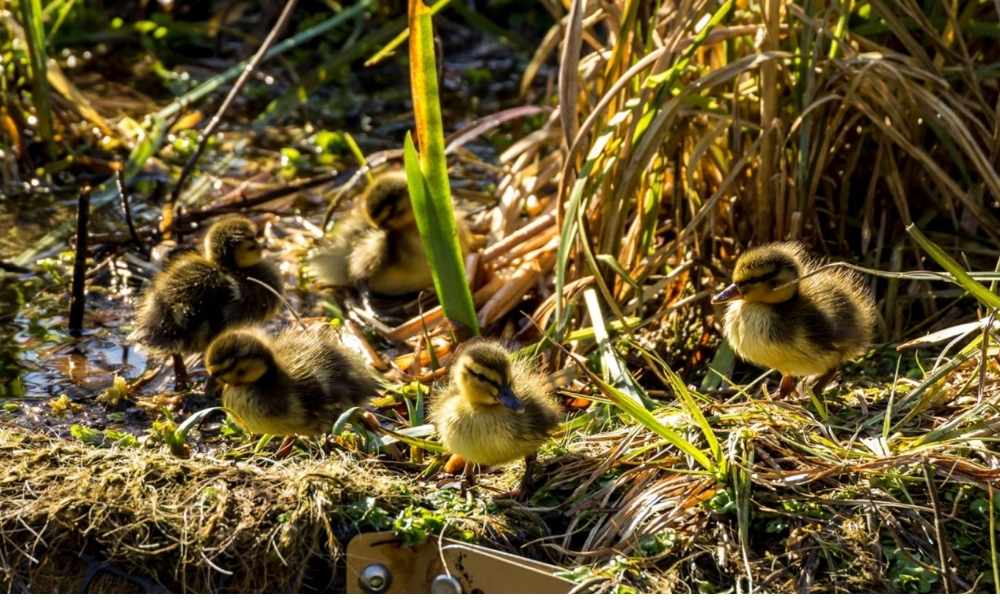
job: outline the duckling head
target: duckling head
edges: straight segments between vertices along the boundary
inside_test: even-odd
[[[720,293],[713,297],[712,302],[718,304],[740,299],[746,302],[754,302],[776,304],[788,301],[798,293],[797,281],[803,271],[802,250],[800,245],[793,243],[775,243],[752,249],[746,252],[738,259],[734,270],[732,283]]]
[[[370,184],[363,199],[363,205],[367,215],[372,224],[379,228],[392,231],[411,228],[416,224],[407,186],[405,173],[401,171],[393,171],[379,176]]]
[[[252,384],[262,377],[275,366],[273,353],[266,343],[258,336],[246,331],[238,331],[222,334],[210,345],[205,354],[205,367],[211,375],[224,383],[236,386]]]
[[[253,222],[244,217],[234,216],[218,221],[209,229],[204,239],[205,256],[214,263],[228,269],[249,268],[261,262],[262,258],[262,248],[257,239],[257,229]]]
[[[501,405],[516,413],[524,413],[525,405],[512,389],[511,372],[511,360],[508,352],[499,343],[484,341],[467,343],[460,353],[451,371],[453,381],[463,399],[474,407],[481,407]]]

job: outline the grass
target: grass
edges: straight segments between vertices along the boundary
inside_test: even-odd
[[[33,87],[33,100],[39,133],[43,140],[51,145],[53,140],[51,99],[48,78],[49,69],[45,34],[44,30],[42,8],[40,0],[22,0],[18,2],[22,23],[24,27],[31,67],[31,80]]]
[[[120,401],[127,408],[175,402],[172,412],[144,408],[156,420],[128,433],[92,403],[85,388],[66,386],[66,401],[28,398],[41,375],[62,383],[81,372],[46,332],[58,330],[68,272],[60,261],[42,262],[38,274],[5,274],[3,297],[17,291],[10,327],[22,342],[3,344],[0,387],[18,392],[0,410],[0,551],[0,581],[8,588],[57,589],[54,547],[76,557],[85,550],[174,591],[337,588],[315,579],[310,565],[336,563],[355,522],[369,529],[395,529],[403,539],[429,539],[452,520],[478,540],[561,565],[581,589],[600,592],[847,592],[1000,591],[996,532],[1000,357],[995,318],[997,257],[1000,252],[998,114],[1000,16],[990,2],[774,2],[696,0],[653,9],[644,1],[543,3],[556,21],[531,56],[517,56],[520,98],[475,93],[452,77],[469,58],[452,35],[488,35],[517,25],[486,9],[438,28],[446,54],[435,56],[428,7],[411,2],[410,64],[386,50],[371,71],[360,62],[403,27],[401,17],[361,3],[299,22],[266,73],[276,84],[249,83],[243,110],[194,176],[183,210],[227,206],[253,185],[279,191],[269,157],[292,147],[306,172],[349,171],[404,159],[441,306],[429,298],[369,310],[335,298],[344,333],[404,386],[440,382],[456,346],[449,320],[509,342],[543,364],[557,385],[568,414],[559,435],[542,449],[538,486],[528,509],[505,503],[486,491],[473,501],[436,488],[440,449],[421,420],[434,395],[389,396],[374,410],[396,432],[375,446],[342,431],[326,447],[305,443],[283,462],[269,457],[275,441],[212,431],[220,426],[149,383]],[[708,297],[728,281],[734,258],[753,243],[800,238],[820,256],[856,264],[875,293],[883,326],[877,346],[846,369],[823,397],[778,400],[765,388],[775,379],[743,364],[722,341]],[[129,163],[139,233],[152,247],[160,241],[155,180],[175,175],[183,159],[158,137],[238,71],[211,63],[188,88],[134,115],[146,133],[113,156]],[[113,237],[127,235],[115,219],[103,218],[89,285],[100,337],[80,342],[115,348],[130,292],[151,272]],[[317,188],[245,208],[264,222],[269,252],[293,275],[328,195],[346,196],[349,186]],[[304,123],[323,131],[351,131],[356,143],[321,165],[299,129]],[[49,49],[69,47],[85,3],[64,2],[48,13]],[[13,123],[35,110],[29,56],[5,86]],[[454,205],[469,211],[473,228],[489,240],[464,271],[454,235]],[[289,279],[290,301],[306,320],[329,320],[310,281]],[[335,111],[360,104],[359,112],[402,98],[397,115],[377,114],[368,129]],[[234,62],[254,44],[228,32],[214,40]],[[516,465],[482,477],[489,488],[511,489],[520,474]],[[263,118],[283,133],[279,142],[242,126]],[[62,243],[64,230],[41,240],[23,265]],[[41,419],[74,443],[24,430]],[[85,159],[93,146],[66,129],[66,143]],[[140,56],[173,68],[167,44]],[[37,173],[40,164],[19,156],[18,173]],[[0,172],[8,189],[22,182],[5,166]],[[295,99],[269,112],[273,97]],[[409,70],[412,88],[398,85]]]

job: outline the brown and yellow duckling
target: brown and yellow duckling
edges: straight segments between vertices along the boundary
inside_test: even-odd
[[[327,247],[318,252],[311,262],[320,281],[335,286],[365,287],[375,293],[388,296],[400,296],[420,291],[434,285],[417,227],[407,187],[405,173],[401,170],[392,170],[378,175],[365,191],[360,201],[332,231]],[[463,253],[468,249],[470,236],[462,218],[457,215],[458,236]]]
[[[794,377],[819,376],[814,388],[818,394],[832,378],[841,364],[864,353],[875,337],[876,310],[869,292],[859,277],[846,269],[822,269],[807,257],[799,243],[774,243],[748,250],[738,258],[734,271],[732,284],[713,298],[713,303],[728,303],[724,318],[724,335],[737,354],[749,362],[779,371],[782,375],[781,396],[787,395],[794,386]]]
[[[446,449],[466,459],[464,488],[474,483],[472,462],[482,465],[498,465],[525,458],[525,473],[517,492],[518,497],[525,498],[531,489],[534,466],[538,449],[552,434],[561,420],[561,410],[545,377],[536,371],[528,361],[514,358],[500,343],[486,340],[467,342],[460,350],[451,368],[449,384],[437,393],[431,405],[431,418]]]
[[[329,432],[343,410],[364,404],[379,391],[380,386],[373,372],[355,355],[340,344],[331,329],[325,328],[307,330],[287,329],[273,338],[259,329],[247,328],[227,332],[217,338],[209,347],[205,355],[205,363],[209,373],[223,383],[222,404],[249,432],[286,436],[313,436]]]
[[[192,252],[179,256],[154,278],[138,306],[136,329],[129,338],[160,354],[173,354],[178,387],[186,385],[186,376],[181,355],[202,352],[214,338],[230,327],[260,322],[272,316],[280,306],[280,299],[267,289],[249,278],[260,280],[281,294],[282,282],[279,271],[262,257],[262,250],[254,223],[243,217],[235,216],[226,218],[214,224],[205,235],[203,254]]]

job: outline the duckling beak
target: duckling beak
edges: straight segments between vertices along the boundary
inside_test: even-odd
[[[523,413],[525,410],[525,406],[508,385],[501,388],[498,398],[499,401],[502,405],[516,413]]]
[[[731,284],[722,291],[714,296],[711,300],[712,304],[721,304],[743,297],[741,292],[736,284]]]

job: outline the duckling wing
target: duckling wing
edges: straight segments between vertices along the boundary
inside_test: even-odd
[[[332,425],[343,411],[353,406],[363,406],[379,391],[379,384],[374,374],[358,356],[341,345],[333,332],[326,328],[305,331],[287,330],[276,339],[273,346],[275,355],[289,379],[302,412],[308,420],[319,423],[325,429]]]
[[[310,267],[320,281],[335,286],[347,286],[351,284],[349,269],[350,258],[358,239],[372,228],[364,218],[355,213],[349,213],[344,220],[336,225],[321,249],[310,259]]]
[[[512,431],[517,438],[528,440],[544,440],[549,438],[562,419],[562,409],[553,396],[553,392],[546,376],[536,370],[531,362],[517,358],[512,364],[511,376],[514,390],[525,406],[525,411],[516,422],[512,422]]]
[[[874,320],[874,305],[862,282],[852,274],[835,271],[828,271],[804,280],[801,294],[822,317],[810,329],[810,338],[817,343],[823,343],[847,355],[860,353],[869,345],[873,336]]]
[[[240,300],[241,293],[239,283],[213,264],[197,255],[193,254],[173,262],[167,270],[157,275],[141,303],[137,317],[137,327],[133,339],[153,348],[169,352],[190,353],[202,351],[214,337],[223,331],[227,325],[227,309]]]
[[[356,243],[351,252],[348,264],[348,275],[352,282],[363,281],[367,280],[380,270],[386,259],[388,251],[388,234],[380,229],[372,229],[365,232],[356,239]]]

